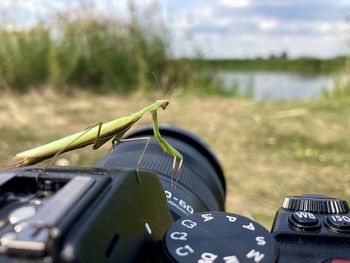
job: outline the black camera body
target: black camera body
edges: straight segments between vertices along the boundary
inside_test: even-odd
[[[0,239],[1,249],[4,253],[0,257],[0,262],[136,262],[140,262],[146,259],[150,262],[157,259],[155,242],[161,239],[164,233],[172,223],[172,218],[167,208],[163,190],[157,176],[153,174],[142,173],[142,184],[137,182],[134,171],[72,168],[47,168],[44,175],[40,176],[38,184],[36,178],[40,168],[33,167],[14,171],[1,176],[1,220]]]
[[[346,201],[319,195],[304,195],[296,196],[286,197],[282,203],[282,207],[277,212],[271,231],[278,244],[280,262],[307,262],[350,263],[350,215],[348,205]]]
[[[234,263],[251,262],[255,263],[268,262],[315,262],[350,263],[350,219],[349,208],[346,202],[324,196],[308,195],[293,197],[286,197],[276,215],[271,232],[253,220],[236,214],[226,213],[224,205],[226,186],[221,166],[210,149],[202,140],[190,133],[181,129],[169,126],[162,126],[160,130],[163,137],[184,155],[184,165],[179,175],[174,174],[172,167],[172,157],[165,155],[155,141],[151,139],[139,166],[140,157],[145,148],[145,141],[134,141],[120,144],[98,162],[95,168],[53,167],[45,168],[33,166],[0,173],[0,262],[141,262],[193,262],[204,263],[219,262]],[[132,138],[151,136],[153,131],[149,126],[128,135]]]

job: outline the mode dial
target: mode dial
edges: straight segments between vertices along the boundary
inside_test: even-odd
[[[304,195],[300,196],[290,196],[285,198],[282,204],[282,208],[287,210],[302,211],[319,213],[328,214],[332,214],[349,213],[349,208],[347,202],[343,200],[336,199],[321,195]]]
[[[180,219],[173,224],[167,232],[164,241],[164,247],[166,255],[170,262],[177,262],[181,263],[190,262],[207,263],[211,262],[240,263],[252,263],[275,262],[277,255],[277,247],[276,242],[272,234],[259,224],[245,217],[239,215],[222,212],[204,212],[194,214],[188,217]]]

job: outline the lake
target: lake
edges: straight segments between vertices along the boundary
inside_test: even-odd
[[[334,86],[334,75],[307,75],[298,73],[282,72],[269,72],[259,71],[255,72],[235,71],[223,71],[218,73],[217,72],[220,81],[225,89],[230,90],[235,89],[238,95],[251,97],[255,100],[283,100],[317,98],[321,97],[325,90],[331,90]]]

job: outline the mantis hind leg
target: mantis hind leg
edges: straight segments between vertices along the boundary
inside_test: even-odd
[[[100,139],[102,124],[103,126],[103,122],[99,122],[101,123],[98,123],[99,127],[93,144],[92,146],[93,150],[95,150],[99,148],[111,139],[111,137],[101,138]]]
[[[145,153],[150,141],[150,137],[138,137],[140,138],[135,138],[119,139],[113,138],[112,142],[113,144],[113,148],[119,143],[135,141],[143,140],[147,140],[147,141],[144,147],[136,165],[136,174],[138,182],[141,183],[140,168],[141,163]]]
[[[102,140],[99,140],[101,128],[103,123],[97,123],[97,124],[87,127],[82,134],[73,140],[59,151],[53,156],[50,162],[41,169],[38,172],[38,173],[35,178],[36,181],[39,185],[39,177],[45,173],[46,169],[50,166],[51,166],[56,162],[59,155],[61,154],[77,140],[80,138],[93,128],[97,126],[98,125],[99,127],[97,135],[94,142],[93,148],[96,149],[106,142],[101,143]],[[96,146],[97,144],[97,148]]]

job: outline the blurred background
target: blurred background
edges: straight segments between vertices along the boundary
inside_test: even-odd
[[[223,165],[228,185],[226,210],[245,215],[260,222],[269,228],[284,196],[310,193],[330,195],[350,201],[350,90],[349,69],[350,1],[313,0],[307,1],[283,0],[218,0],[179,1],[163,0],[106,1],[82,0],[71,1],[47,0],[1,0],[0,8],[0,159],[3,166],[9,165],[15,153],[50,141],[102,121],[108,121],[134,112],[157,99],[164,98],[171,89],[169,108],[159,114],[159,121],[184,128],[198,135],[212,147]],[[91,166],[111,147],[107,145],[96,151],[84,149],[62,155],[56,164]],[[147,116],[136,127],[151,123]]]

